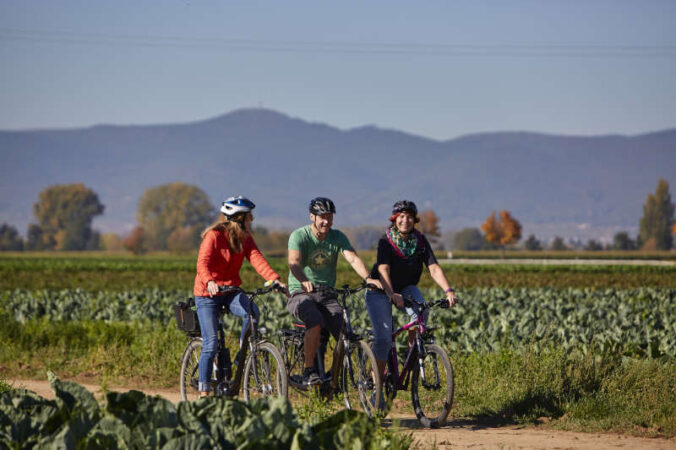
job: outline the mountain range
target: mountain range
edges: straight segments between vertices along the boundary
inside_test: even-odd
[[[493,132],[468,135],[442,142],[394,130],[368,126],[344,130],[321,123],[310,122],[266,109],[242,109],[208,120],[180,124],[115,126],[102,125],[78,129],[0,131],[0,223],[8,222],[23,232],[32,220],[32,206],[41,190],[53,184],[81,182],[95,191],[107,209],[94,225],[103,231],[127,232],[134,224],[138,200],[146,189],[164,183],[180,181],[201,187],[217,206],[227,195],[244,194],[257,202],[257,223],[274,228],[290,228],[307,223],[307,203],[314,196],[329,196],[337,203],[336,226],[385,225],[393,202],[405,198],[415,201],[421,209],[433,209],[440,218],[443,230],[480,225],[493,210],[507,209],[530,230],[558,226],[636,228],[647,194],[654,191],[659,178],[665,178],[673,189],[676,184],[676,128],[642,135],[566,136],[526,132]]]

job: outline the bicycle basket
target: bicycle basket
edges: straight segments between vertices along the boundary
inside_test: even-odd
[[[185,302],[179,302],[174,304],[174,308],[178,329],[183,331],[187,334],[193,336],[200,336],[200,328],[195,306],[195,302],[192,297]]]

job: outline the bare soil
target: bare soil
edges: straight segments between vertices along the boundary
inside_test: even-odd
[[[398,424],[403,433],[412,433],[416,448],[461,449],[581,449],[587,450],[634,449],[656,450],[661,449],[676,449],[676,439],[646,438],[607,433],[587,433],[563,431],[548,429],[546,425],[534,426],[513,425],[507,426],[494,426],[478,424],[474,421],[462,420],[452,420],[444,427],[437,429],[422,429],[414,416],[405,414],[395,414],[393,418],[385,419],[385,426],[392,426],[393,422]],[[54,398],[54,394],[48,382],[44,380],[7,380],[13,387],[29,389],[46,398]],[[141,389],[136,386],[112,386],[108,390],[125,392],[131,389],[138,389],[149,395],[159,395],[175,403],[181,400],[177,389]],[[104,392],[99,384],[79,383],[100,399]]]

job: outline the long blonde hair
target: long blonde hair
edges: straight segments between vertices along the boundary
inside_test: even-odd
[[[229,218],[224,214],[222,212],[218,220],[206,228],[201,234],[202,239],[205,235],[212,230],[226,233],[230,250],[236,253],[240,253],[243,249],[244,243],[249,234],[245,227],[245,221],[250,213],[239,213],[234,215]]]

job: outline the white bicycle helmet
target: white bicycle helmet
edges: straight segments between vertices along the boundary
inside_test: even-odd
[[[230,197],[223,202],[220,211],[228,217],[229,217],[238,213],[244,213],[249,212],[255,208],[255,204],[250,200],[240,195],[241,196],[236,196]]]

